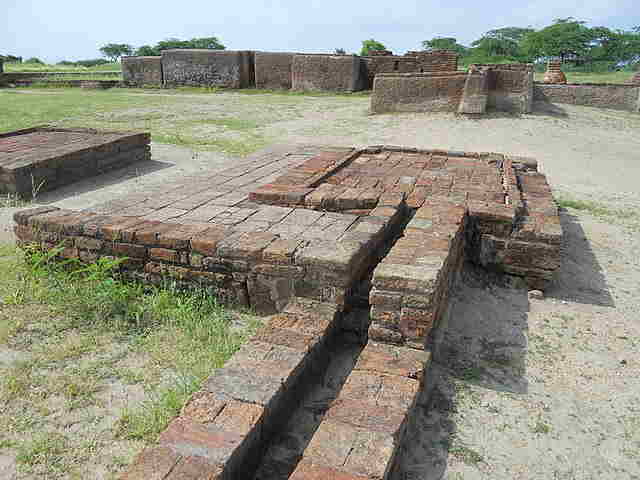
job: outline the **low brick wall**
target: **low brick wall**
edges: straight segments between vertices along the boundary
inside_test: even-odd
[[[417,51],[407,52],[406,56],[411,56],[416,58],[417,64],[417,68],[416,72],[425,73],[437,73],[457,71],[458,69],[458,55],[456,52],[448,50],[433,50],[429,51]]]
[[[534,72],[532,64],[475,64],[470,66],[470,69],[475,69],[487,72],[488,78],[488,88],[489,92],[488,103],[488,108],[500,111],[505,111],[517,113],[528,113],[532,112],[533,98]]]
[[[555,103],[597,107],[636,112],[640,112],[640,87],[632,85],[596,84],[545,84],[536,82],[534,86],[534,100]]]
[[[130,86],[135,86],[140,87],[148,85],[151,86],[162,86],[163,80],[161,56],[130,56],[121,58],[123,84]]]
[[[366,73],[360,57],[352,55],[298,54],[293,57],[292,72],[292,89],[297,90],[309,90],[354,92],[365,89],[367,85]]]
[[[456,112],[461,101],[467,76],[466,72],[450,72],[438,74],[417,73],[409,74],[380,74],[375,77],[373,93],[371,100],[371,113],[404,112]]]
[[[250,51],[233,51],[198,49],[174,49],[162,51],[161,59],[164,84],[168,86],[201,86],[235,88],[247,88],[255,85],[254,52]]]
[[[412,73],[418,71],[417,61],[416,57],[385,55],[375,55],[373,56],[361,57],[364,64],[367,77],[367,88],[372,89],[375,76],[382,73]]]
[[[108,170],[124,166],[136,162],[150,159],[150,134],[129,132],[99,132],[87,129],[32,128],[18,131],[0,134],[0,193],[16,193],[27,198],[35,191],[48,191],[84,178],[96,175]]]
[[[295,53],[277,52],[255,52],[255,83],[257,88],[264,89],[292,89],[292,64]]]

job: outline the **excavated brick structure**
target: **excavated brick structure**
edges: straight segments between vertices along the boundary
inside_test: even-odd
[[[429,51],[410,51],[406,53],[406,56],[415,57],[417,60],[417,64],[418,70],[415,72],[426,73],[431,73],[454,72],[458,70],[458,59],[459,55],[455,52],[450,50],[431,50]]]
[[[640,86],[640,71],[639,71],[635,73],[630,82],[631,84],[636,86]]]
[[[465,83],[463,94],[458,109],[458,113],[465,114],[482,114],[486,112],[489,93],[489,88],[488,73],[469,71]]]
[[[68,129],[45,127],[32,128],[0,134],[0,193],[16,193],[28,199],[38,192],[48,191],[70,183],[136,162],[150,159],[150,134],[138,132],[99,132],[95,130],[78,128]]]
[[[532,287],[543,288],[559,264],[561,228],[549,186],[531,159],[486,153],[471,153],[378,146],[362,149],[290,148],[255,156],[226,170],[187,179],[148,195],[142,193],[81,212],[42,207],[17,213],[15,231],[20,243],[38,243],[44,248],[64,245],[60,257],[91,261],[102,256],[128,256],[122,271],[142,280],[154,281],[163,274],[182,282],[215,285],[218,294],[279,311],[221,368],[217,369],[160,436],[158,444],[143,450],[125,474],[122,480],[237,479],[266,480],[259,468],[268,446],[280,435],[312,384],[320,380],[339,340],[351,332],[363,344],[344,382],[336,386],[335,400],[319,415],[314,413],[314,433],[282,477],[297,480],[377,480],[406,477],[398,458],[407,442],[417,411],[428,407],[433,383],[430,352],[424,347],[427,339],[447,310],[449,292],[464,259],[520,277]],[[350,317],[354,292],[370,281],[371,318],[354,322]]]
[[[163,83],[161,56],[130,56],[121,58],[123,83],[128,86],[142,87],[145,86],[161,86]]]
[[[548,62],[546,71],[543,79],[543,83],[548,84],[566,84],[567,80],[565,74],[561,71],[562,62],[558,60],[554,60]]]

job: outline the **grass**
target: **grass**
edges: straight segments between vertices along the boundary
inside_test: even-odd
[[[451,454],[466,464],[474,466],[479,463],[484,462],[484,458],[481,454],[474,450],[466,446],[462,445],[453,445],[449,451],[450,455]]]
[[[556,196],[557,205],[566,209],[573,209],[599,218],[621,223],[635,231],[640,229],[640,214],[636,210],[613,208],[595,201],[578,199],[561,194]]]
[[[634,72],[629,72],[622,71],[618,72],[594,73],[570,72],[564,72],[568,83],[600,83],[623,84],[628,83],[634,75]],[[535,81],[542,82],[545,73],[536,72],[534,76]]]
[[[25,200],[16,194],[7,193],[5,194],[0,194],[0,208],[20,208],[25,207],[29,205],[29,201]]]
[[[87,67],[72,65],[61,65],[39,64],[13,63],[4,63],[4,72],[93,72],[116,71],[121,71],[121,66],[120,62],[115,62],[102,65],[98,65],[93,67]]]
[[[23,251],[9,245],[0,245],[0,352],[15,352],[16,358],[0,367],[0,403],[3,407],[0,423],[0,450],[7,447],[15,453],[20,472],[32,474],[40,478],[83,478],[83,473],[101,464],[112,473],[120,472],[144,444],[152,442],[178,412],[190,394],[199,388],[213,370],[222,366],[257,325],[252,316],[226,309],[217,303],[214,290],[181,291],[170,284],[154,287],[123,281],[116,273],[117,262],[103,260],[87,266],[71,263],[64,265],[51,263],[49,254],[30,249]],[[232,328],[233,318],[239,318],[244,328]]]

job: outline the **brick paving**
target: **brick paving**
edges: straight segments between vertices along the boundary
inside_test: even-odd
[[[16,193],[29,198],[35,189],[40,192],[54,189],[60,186],[119,167],[139,161],[150,159],[150,135],[145,133],[119,132],[98,132],[87,129],[65,129],[41,127],[0,134],[0,193]]]
[[[61,257],[92,261],[101,256],[128,257],[122,265],[123,274],[156,284],[168,276],[183,284],[197,283],[211,288],[220,299],[274,314],[267,323],[222,369],[217,370],[160,437],[159,445],[144,451],[123,478],[130,480],[150,478],[253,478],[268,445],[287,420],[308,388],[320,375],[334,337],[346,331],[357,331],[364,347],[334,402],[317,418],[317,428],[289,479],[379,480],[402,469],[395,462],[415,409],[428,405],[430,388],[428,339],[448,308],[448,294],[465,260],[521,278],[530,288],[543,288],[559,265],[562,231],[550,188],[533,159],[490,153],[451,152],[394,147],[357,149],[294,147],[256,155],[220,172],[182,178],[151,191],[140,192],[78,212],[44,207],[16,213],[15,234],[21,243],[38,243],[46,249],[63,243]],[[367,286],[371,310],[365,325],[347,325],[346,317],[363,285]]]

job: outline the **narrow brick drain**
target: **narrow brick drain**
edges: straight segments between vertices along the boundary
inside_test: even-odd
[[[299,391],[305,392],[299,403],[279,432],[274,435],[266,448],[253,480],[287,480],[292,475],[314,435],[354,368],[367,342],[367,331],[370,324],[370,306],[368,301],[373,272],[382,259],[386,256],[401,236],[407,224],[413,217],[415,210],[403,206],[400,210],[400,215],[396,222],[388,232],[380,248],[376,251],[371,252],[370,266],[359,281],[350,289],[351,294],[346,301],[346,312],[341,320],[341,328],[329,342],[325,353],[329,361],[324,368]]]
[[[298,407],[290,416],[280,433],[276,435],[267,448],[264,457],[253,480],[287,480],[293,472],[331,404],[336,398],[349,374],[352,370],[363,347],[361,339],[356,335],[345,332],[328,349],[329,362],[325,371],[316,377],[305,393]],[[355,310],[350,315],[368,318],[368,310]],[[361,317],[355,322],[363,322]]]

